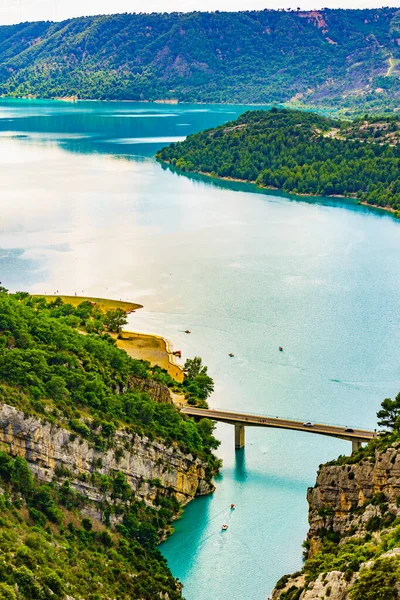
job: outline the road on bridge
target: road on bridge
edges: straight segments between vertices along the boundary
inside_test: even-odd
[[[349,427],[313,423],[307,426],[304,422],[294,420],[241,413],[216,409],[202,409],[189,406],[185,406],[182,410],[183,413],[193,417],[203,417],[218,421],[227,423],[238,426],[256,426],[300,431],[339,438],[349,441],[358,443],[367,442],[373,439],[377,434],[373,431]]]

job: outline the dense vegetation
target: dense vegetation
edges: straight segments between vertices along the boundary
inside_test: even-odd
[[[21,300],[25,300],[39,308],[48,310],[50,315],[56,318],[62,318],[65,323],[81,332],[100,335],[110,334],[120,334],[127,323],[127,312],[140,305],[127,304],[126,308],[121,308],[125,303],[109,300],[91,301],[87,298],[80,301],[79,297],[41,296],[31,298],[27,292],[19,292],[16,297]],[[213,379],[209,376],[207,367],[203,365],[200,356],[193,359],[187,359],[184,368],[184,379],[182,384],[171,378],[165,370],[157,366],[150,367],[149,363],[141,362],[151,374],[153,379],[170,387],[176,392],[184,394],[189,404],[207,408],[207,399],[215,389]],[[114,343],[107,335],[105,339],[109,342]],[[108,304],[116,306],[109,308]]]
[[[351,122],[340,121],[307,112],[273,108],[269,111],[248,111],[234,121],[220,127],[189,136],[185,141],[171,145],[158,153],[157,157],[184,171],[201,172],[221,177],[233,178],[254,182],[263,187],[272,187],[299,194],[352,196],[370,204],[400,210],[400,119],[395,117],[377,118],[364,118]]]
[[[181,596],[180,586],[174,579],[157,547],[160,538],[170,527],[180,508],[174,494],[160,488],[160,481],[151,482],[155,492],[154,509],[137,499],[122,472],[105,475],[95,468],[90,476],[83,472],[78,478],[93,485],[105,495],[100,506],[103,522],[89,520],[83,511],[91,508],[91,502],[75,491],[69,479],[77,476],[56,465],[54,481],[44,484],[34,479],[25,460],[0,453],[0,600],[67,598],[96,600],[111,598],[152,600],[163,597],[178,600]],[[102,311],[87,301],[73,307],[58,298],[51,302],[22,292],[10,296],[5,288],[0,288],[0,401],[70,430],[72,439],[79,436],[101,451],[113,447],[116,429],[158,440],[204,459],[207,464],[207,477],[211,478],[219,463],[211,451],[219,445],[213,436],[213,425],[207,418],[196,422],[185,417],[171,404],[154,402],[149,395],[139,390],[138,382],[153,381],[155,385],[177,385],[166,372],[145,362],[134,360],[115,346],[115,339],[107,332],[119,330],[125,320],[123,310]],[[191,398],[206,397],[212,390],[213,384],[200,358],[187,361],[184,388]]]
[[[160,498],[161,507],[159,511],[149,508],[134,498],[121,472],[112,479],[102,475],[102,485],[109,485],[123,521],[113,532],[104,525],[84,517],[80,511],[91,503],[73,490],[67,479],[46,484],[41,483],[33,478],[25,460],[19,457],[13,458],[0,451],[0,600],[43,600],[72,598],[90,600],[96,600],[116,598],[123,600],[135,598],[153,600],[166,593],[171,600],[181,599],[180,587],[170,573],[165,560],[156,547],[158,527],[164,527],[170,520],[177,508],[172,499]],[[103,506],[111,512],[115,506]]]
[[[16,96],[55,97],[75,96],[81,98],[149,100],[170,98],[180,101],[262,103],[292,101],[346,106],[350,111],[368,106],[382,110],[396,107],[400,93],[399,74],[400,48],[400,15],[395,7],[369,10],[274,11],[270,10],[233,13],[225,12],[203,13],[126,14],[77,18],[58,23],[39,22],[0,27],[0,93]]]
[[[49,303],[43,298],[37,298],[22,292],[10,297],[3,287],[0,291],[0,398],[26,412],[31,412],[68,427],[90,441],[100,450],[111,445],[116,428],[124,428],[131,432],[179,445],[183,450],[200,456],[209,462],[211,475],[216,461],[210,450],[217,446],[212,434],[212,426],[208,420],[197,422],[184,418],[174,406],[168,403],[156,403],[145,393],[137,391],[137,379],[149,379],[168,385],[177,385],[165,371],[157,367],[151,369],[148,363],[130,358],[126,353],[115,346],[115,340],[107,333],[103,333],[103,322],[109,323],[109,313],[103,314],[87,302],[74,307],[59,300]],[[191,393],[205,394],[202,384],[210,386],[209,379],[199,381],[196,371],[192,379],[187,377],[185,383]],[[75,330],[78,326],[98,332],[83,336]]]

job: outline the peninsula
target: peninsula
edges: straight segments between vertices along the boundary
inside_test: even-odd
[[[262,110],[246,112],[237,119],[219,127],[188,136],[183,142],[174,143],[158,152],[157,159],[183,171],[201,173],[216,177],[251,182],[261,187],[278,189],[299,195],[342,196],[357,198],[359,202],[388,209],[397,213],[400,209],[400,119],[396,117],[366,117],[351,122],[338,120],[311,113],[293,110],[272,108],[268,111]]]

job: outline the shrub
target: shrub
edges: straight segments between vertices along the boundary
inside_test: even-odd
[[[351,600],[395,600],[397,597],[396,585],[398,581],[399,571],[399,559],[387,558],[379,560],[369,569],[363,569],[360,574],[358,579],[353,586],[350,592],[350,596]]]
[[[378,516],[372,516],[367,522],[365,527],[367,532],[373,532],[378,531],[381,527],[382,523],[382,519]]]
[[[0,600],[16,600],[16,595],[14,589],[10,586],[3,582],[4,583],[0,583]]]
[[[91,531],[93,527],[91,520],[87,518],[83,518],[81,524],[82,522],[82,527],[87,531]]]

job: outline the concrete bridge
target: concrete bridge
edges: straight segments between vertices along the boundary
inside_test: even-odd
[[[301,421],[248,414],[216,409],[202,409],[189,406],[185,406],[182,410],[183,413],[189,416],[209,419],[234,425],[235,429],[235,448],[239,449],[245,446],[245,427],[251,426],[283,429],[292,430],[333,437],[352,442],[352,452],[356,451],[365,443],[377,436],[376,432],[368,430],[357,429],[349,427],[329,425],[314,423],[305,423]]]

